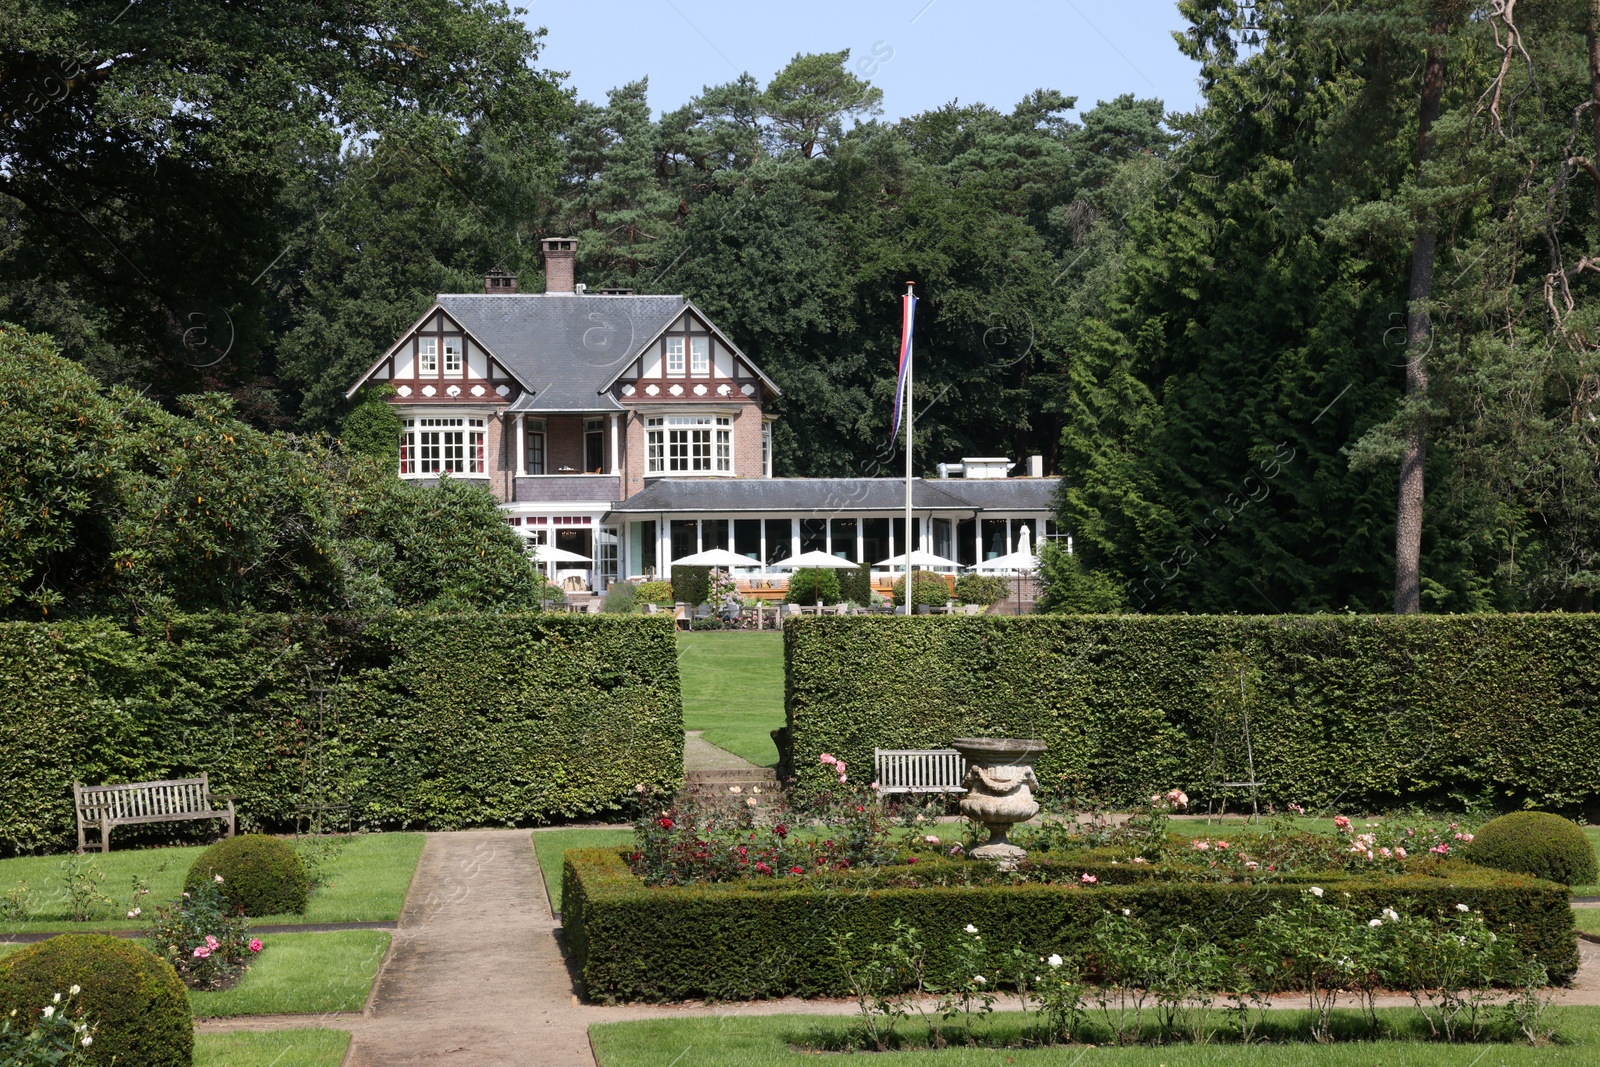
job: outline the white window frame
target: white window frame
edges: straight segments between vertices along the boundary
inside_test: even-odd
[[[486,436],[486,419],[481,416],[413,416],[404,419],[398,447],[399,453],[398,473],[401,478],[436,478],[443,474],[467,477],[487,477]]]
[[[706,336],[691,336],[689,345],[690,355],[690,375],[697,377],[705,377],[711,374],[711,359],[710,338]]]
[[[773,423],[769,421],[762,421],[762,466],[764,477],[772,478],[773,450]]]
[[[732,417],[716,415],[689,415],[646,418],[647,474],[711,474],[730,475],[734,473]]]
[[[666,338],[666,374],[670,377],[681,377],[685,375],[685,339],[681,336]]]
[[[438,337],[419,337],[418,342],[418,376],[438,376]]]
[[[443,340],[444,364],[444,374],[448,376],[458,376],[462,374],[464,363],[464,339],[459,336],[445,336]]]

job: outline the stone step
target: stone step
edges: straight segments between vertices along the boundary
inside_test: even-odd
[[[746,769],[731,768],[721,769],[690,770],[685,773],[685,787],[707,784],[755,784],[764,787],[770,785],[775,789],[778,785],[778,779],[775,771],[770,768],[752,768]]]

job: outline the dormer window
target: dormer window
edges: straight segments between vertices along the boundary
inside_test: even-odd
[[[424,337],[419,339],[418,359],[419,375],[434,376],[438,375],[438,339],[433,337]]]
[[[462,361],[463,343],[461,337],[444,337],[443,341],[444,355],[444,370],[446,375],[460,375],[462,368]]]
[[[666,372],[668,376],[682,377],[685,372],[685,338],[681,337],[669,337],[666,342],[667,346]]]

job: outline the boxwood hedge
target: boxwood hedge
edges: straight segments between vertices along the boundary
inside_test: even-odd
[[[1572,810],[1600,799],[1600,734],[1593,727],[1600,704],[1600,615],[1472,615],[1468,616],[1124,616],[834,617],[790,619],[786,627],[788,739],[801,790],[827,785],[816,756],[829,751],[858,769],[870,766],[874,748],[942,747],[961,735],[1038,737],[1050,744],[1037,769],[1041,778],[1121,801],[1180,786],[1199,802],[1216,798],[1213,783],[1248,779],[1243,723],[1247,713],[1254,768],[1266,800],[1358,809],[1415,803],[1482,802]]]
[[[209,773],[213,793],[236,795],[244,827],[271,830],[291,826],[299,809],[320,804],[361,828],[387,828],[520,824],[605,810],[631,795],[636,783],[669,789],[681,780],[682,714],[672,620],[665,617],[398,613],[370,619],[206,615],[128,625],[102,621],[0,624],[0,851],[26,851],[67,843],[75,834],[71,783],[139,781]]]
[[[1087,941],[1089,928],[1107,911],[1129,908],[1154,925],[1189,923],[1219,945],[1244,940],[1275,902],[1287,905],[1300,898],[1310,876],[1267,885],[1168,880],[1161,871],[1090,863],[1071,870],[1098,875],[1101,885],[987,882],[959,885],[962,860],[922,863],[915,869],[923,883],[954,882],[909,888],[883,887],[893,868],[842,879],[787,878],[681,887],[645,887],[615,848],[567,851],[564,861],[562,923],[586,996],[599,1002],[849,995],[829,939],[849,933],[860,948],[893,940],[896,919],[916,927],[929,951],[930,971],[940,971],[956,932],[974,923],[993,947],[1003,952],[1018,944],[1035,955],[1070,951]],[[1444,915],[1459,902],[1481,912],[1491,928],[1542,959],[1555,982],[1570,981],[1578,966],[1577,940],[1565,889],[1553,883],[1453,862],[1436,864],[1433,873],[1380,877],[1323,874],[1314,880],[1330,894],[1350,893],[1350,906],[1360,915],[1378,915],[1385,906],[1410,914]]]

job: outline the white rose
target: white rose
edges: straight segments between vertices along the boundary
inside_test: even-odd
[[[972,934],[977,934],[978,930],[975,925],[968,923],[965,928],[965,932]]]
[[[1062,957],[1058,954],[1052,954],[1047,961],[1048,965],[1053,968],[1059,967],[1062,965],[1063,961]]]
[[[1323,897],[1324,893],[1322,888],[1313,886],[1309,890],[1311,894],[1318,898]]]

